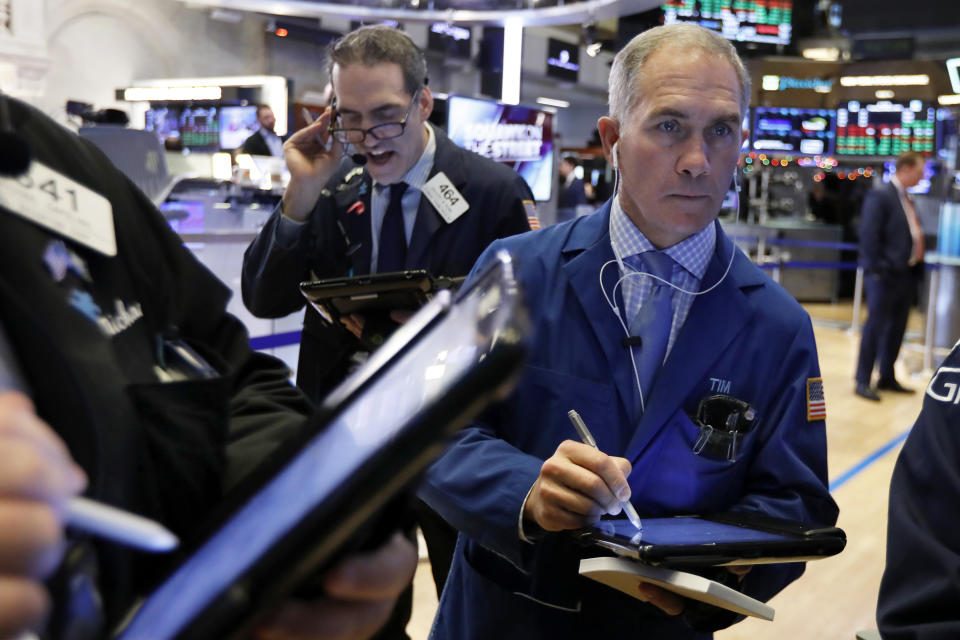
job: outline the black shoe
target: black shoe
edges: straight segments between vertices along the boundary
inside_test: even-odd
[[[914,389],[904,387],[895,379],[888,381],[878,381],[876,386],[878,390],[890,391],[898,393],[911,394],[915,393]]]
[[[856,385],[855,392],[860,397],[873,401],[880,401],[880,398],[878,394],[866,384],[859,383]]]

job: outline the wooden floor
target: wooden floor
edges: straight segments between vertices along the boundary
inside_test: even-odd
[[[814,640],[853,640],[857,631],[875,627],[874,615],[877,592],[884,562],[888,484],[899,448],[899,444],[837,488],[833,495],[840,508],[839,526],[847,532],[848,545],[838,557],[810,563],[804,576],[769,602],[776,610],[775,620],[771,622],[750,619],[715,635],[718,640],[735,640],[776,638]],[[880,404],[864,400],[853,394],[853,380],[859,337],[836,325],[851,319],[851,305],[805,305],[813,318],[827,402],[828,463],[832,482],[911,427],[919,411],[930,372],[920,371],[921,355],[915,345],[905,344],[896,375],[902,383],[918,390],[914,395],[884,393]],[[407,630],[413,640],[422,640],[427,637],[437,602],[428,563],[424,558],[418,569],[414,585],[414,612]],[[922,322],[919,316],[912,316],[907,336],[919,334]]]

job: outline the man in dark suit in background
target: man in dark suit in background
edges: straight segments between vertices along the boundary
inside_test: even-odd
[[[558,196],[558,211],[557,216],[559,222],[576,217],[576,206],[588,204],[583,180],[577,177],[575,173],[577,162],[572,158],[564,156],[559,165],[558,170],[560,181],[560,186]]]
[[[870,384],[875,363],[879,363],[879,378],[876,389],[905,393],[914,392],[902,386],[895,378],[894,367],[904,335],[910,308],[915,300],[919,276],[923,274],[924,236],[915,209],[906,190],[918,184],[924,170],[924,156],[915,152],[904,152],[897,157],[895,173],[889,183],[868,193],[865,199],[861,215],[860,238],[860,264],[864,270],[865,293],[869,314],[862,332],[855,391],[860,397],[879,402],[880,397]]]
[[[306,304],[297,284],[305,280],[423,268],[435,276],[465,276],[481,252],[495,239],[527,231],[536,215],[533,196],[523,179],[509,167],[460,148],[427,121],[433,106],[423,54],[405,33],[389,27],[371,25],[348,34],[331,46],[328,68],[334,91],[334,103],[311,125],[295,133],[283,147],[291,178],[282,202],[245,253],[242,278],[243,303],[258,317],[281,317],[302,308]],[[349,316],[343,326],[328,326],[316,311],[307,309],[301,343],[297,384],[317,401],[344,377],[358,347],[356,337],[375,324],[372,318]],[[427,542],[438,596],[446,577],[456,532],[424,506],[418,517]],[[405,637],[403,612],[399,610],[382,637]]]
[[[257,109],[257,118],[260,128],[252,134],[243,144],[241,148],[242,152],[247,154],[283,158],[283,146],[284,138],[275,133],[276,118],[270,106],[266,105],[259,105]]]

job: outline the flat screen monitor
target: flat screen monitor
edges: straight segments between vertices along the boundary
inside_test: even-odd
[[[893,156],[906,151],[914,151],[932,155],[935,151],[935,108],[917,99],[906,102],[894,102],[888,101],[866,102],[851,101],[843,103],[837,108],[837,154],[853,156]]]
[[[256,104],[246,106],[224,106],[220,108],[220,118],[219,143],[221,150],[232,150],[241,147],[248,137],[258,128]]]
[[[180,115],[179,122],[180,138],[184,148],[200,151],[219,151],[219,130],[218,107],[184,107]]]
[[[217,151],[219,147],[219,131],[218,106],[202,107],[178,105],[152,106],[145,114],[145,130],[155,132],[161,141],[178,140],[182,147],[197,151]]]
[[[179,125],[179,120],[182,110],[180,106],[163,106],[161,107],[152,107],[148,109],[145,115],[145,120],[144,129],[155,133],[162,142],[172,139],[179,140],[180,136]]]
[[[460,96],[449,96],[447,107],[447,128],[449,137],[455,144],[512,167],[521,175],[530,187],[537,201],[546,201],[550,199],[554,180],[553,157],[553,114],[542,110],[524,106],[500,104],[496,102]]]
[[[428,49],[454,58],[469,59],[472,53],[472,29],[468,26],[464,27],[441,22],[430,25],[428,32]]]
[[[661,5],[664,15],[664,25],[680,22],[691,22],[719,33],[731,41],[785,45],[791,42],[793,0],[672,0]]]
[[[834,151],[836,114],[835,110],[773,107],[754,107],[753,112],[753,126],[751,127],[752,149],[758,152],[774,154],[814,155],[832,155]]]

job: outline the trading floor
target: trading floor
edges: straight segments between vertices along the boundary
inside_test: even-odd
[[[813,319],[826,394],[829,467],[834,498],[841,509],[838,523],[849,539],[841,555],[809,564],[805,575],[769,602],[777,610],[773,623],[751,618],[715,635],[718,640],[739,640],[769,638],[816,640],[854,639],[859,630],[874,629],[876,597],[884,563],[888,485],[902,438],[919,413],[928,376],[919,373],[922,357],[915,344],[905,343],[898,366],[897,378],[918,391],[912,395],[883,393],[881,403],[872,403],[853,393],[853,380],[860,335],[849,333],[843,323],[851,318],[850,304],[835,305],[805,304]],[[413,640],[426,639],[436,606],[435,593],[427,559],[422,559],[415,579],[414,612],[407,630]],[[907,339],[920,333],[923,318],[915,313],[910,320]]]

